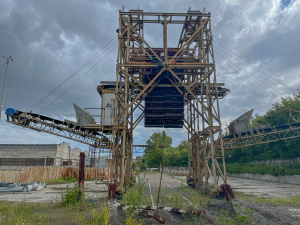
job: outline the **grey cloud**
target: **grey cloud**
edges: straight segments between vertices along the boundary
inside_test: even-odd
[[[205,9],[212,12],[213,35],[217,41],[231,50],[272,75],[296,89],[300,84],[299,69],[300,48],[298,27],[300,26],[299,8],[299,1],[295,1],[291,6],[284,8],[288,11],[277,12],[279,16],[275,18],[269,23],[264,18],[272,12],[278,1],[224,1],[220,0],[208,1],[137,1],[88,1],[70,0],[62,1],[17,0],[13,1],[1,1],[0,6],[1,54],[7,56],[12,55],[15,59],[9,66],[9,73],[5,101],[5,107],[12,107],[22,110],[26,109],[62,82],[113,38],[118,36],[115,31],[118,27],[118,12],[125,4],[125,10],[140,8],[146,11],[175,12],[185,12],[191,6],[193,11]],[[83,107],[100,107],[100,97],[95,89],[101,80],[115,80],[115,67],[117,52],[116,46],[113,51],[78,82],[67,92],[47,109],[43,114],[61,119],[74,116],[72,101]],[[218,82],[225,82],[227,87],[231,88],[231,93],[220,101],[221,115],[225,122],[232,120],[249,109],[254,108],[256,112],[262,113],[275,101],[263,93],[254,85],[240,75],[229,74],[235,70],[216,57]],[[7,124],[2,120],[0,130],[2,136],[0,143],[33,143],[61,142],[61,139],[53,136],[42,136],[38,133]],[[58,96],[106,54],[106,52],[84,70],[68,82],[45,102],[34,110],[38,113]],[[162,46],[162,28],[158,26],[145,32],[145,38],[151,46]],[[136,130],[135,144],[144,144],[154,130],[143,128],[143,120]],[[181,27],[173,26],[168,31],[169,46],[177,46]],[[256,72],[250,70],[254,75],[264,80],[286,95],[292,94],[286,88]],[[175,144],[188,135],[181,129],[168,129],[167,133],[172,136]],[[0,81],[3,85],[3,75],[6,68],[0,67]],[[80,146],[86,149],[83,145],[71,141],[72,146]],[[270,24],[263,33],[262,24]],[[235,61],[241,67],[246,70],[245,66]]]

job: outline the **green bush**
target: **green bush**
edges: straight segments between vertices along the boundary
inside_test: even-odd
[[[145,193],[147,189],[145,184],[147,181],[145,177],[140,174],[137,177],[137,181],[133,186],[129,188],[123,196],[122,199],[124,204],[130,207],[136,207],[141,208],[143,203],[145,199]]]
[[[236,215],[234,216],[229,216],[227,211],[225,210],[222,211],[222,216],[217,218],[218,224],[227,225],[247,225],[254,224],[253,218],[255,217],[253,216],[254,210],[245,207],[240,203],[235,203],[236,213]]]
[[[146,166],[145,163],[142,163],[140,167],[140,171],[145,171],[146,170]]]
[[[277,165],[256,164],[244,163],[227,163],[226,165],[226,169],[228,173],[237,173],[239,174],[244,173],[263,174],[261,175],[267,174],[275,176],[282,175],[299,175],[300,173],[300,164],[298,163],[285,164]]]
[[[63,206],[68,206],[66,205],[74,204],[80,201],[79,196],[79,189],[78,184],[75,184],[74,188],[69,188],[65,191],[66,192],[62,194],[62,200],[61,202]],[[84,193],[82,193],[82,199],[86,198],[85,197]]]

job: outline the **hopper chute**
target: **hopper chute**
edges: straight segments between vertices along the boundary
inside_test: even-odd
[[[250,127],[250,121],[252,114],[254,110],[255,109],[252,109],[250,110],[234,120],[230,123],[228,127],[230,134],[232,134],[244,132],[248,131]]]

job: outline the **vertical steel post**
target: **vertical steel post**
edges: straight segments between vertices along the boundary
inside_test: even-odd
[[[4,64],[7,64],[6,69],[6,71],[4,83],[2,95],[0,109],[0,120],[1,122],[1,117],[3,104],[5,91],[7,77],[8,65],[10,61],[13,61],[13,58],[11,56],[8,58],[4,56],[2,57],[6,59],[6,63]]]
[[[83,198],[82,197],[83,192],[84,188],[84,165],[85,153],[83,152],[80,153],[79,169],[79,181],[78,179],[79,187],[79,199]]]

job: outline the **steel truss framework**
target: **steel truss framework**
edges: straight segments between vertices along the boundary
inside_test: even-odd
[[[18,115],[11,115],[7,114],[7,122],[20,126],[38,131],[44,132],[65,138],[86,144],[93,147],[105,149],[109,149],[111,144],[108,138],[104,135],[98,132],[93,129],[89,129],[69,123],[48,117],[32,113],[24,113],[18,110]]]
[[[294,123],[296,124],[291,124],[282,126],[269,128],[265,129],[255,130],[236,134],[225,137],[224,138],[224,146],[226,150],[236,149],[237,148],[272,142],[300,137],[300,123]]]
[[[144,107],[142,103],[148,95],[155,87],[159,87],[162,74],[169,74],[168,78],[170,82],[183,96],[187,112],[184,126],[188,132],[190,146],[189,151],[189,161],[190,175],[196,187],[204,186],[216,193],[221,190],[218,184],[219,175],[222,179],[223,183],[227,184],[221,125],[218,99],[224,97],[229,91],[217,83],[216,76],[211,27],[210,13],[205,13],[198,11],[189,11],[185,13],[150,13],[139,10],[132,10],[128,12],[120,11],[119,16],[119,22],[118,37],[119,43],[117,65],[116,95],[114,127],[120,127],[113,130],[112,138],[113,146],[112,153],[116,178],[114,180],[117,184],[119,190],[130,184],[133,130],[145,115]],[[163,31],[163,48],[152,48],[144,38],[144,28],[147,23],[157,24]],[[167,34],[168,26],[174,24],[182,24],[182,30],[177,48],[168,48]],[[149,77],[149,71],[160,66],[154,77]],[[140,108],[141,112],[137,119],[133,119],[133,112]],[[210,177],[212,181],[212,188],[207,184]],[[223,168],[221,169],[218,161],[219,157],[222,162]],[[146,77],[150,82],[142,82]],[[222,151],[217,157],[216,151]]]

